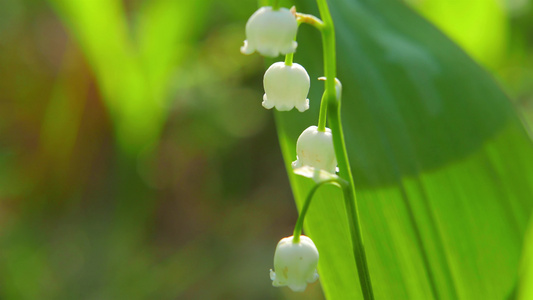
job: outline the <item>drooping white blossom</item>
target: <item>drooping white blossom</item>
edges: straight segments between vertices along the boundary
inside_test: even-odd
[[[272,57],[276,57],[281,54],[292,53],[296,51],[297,43],[295,40],[298,26],[296,18],[288,8],[280,8],[277,10],[273,10],[272,7],[261,7],[250,17],[246,25],[246,39],[241,49],[241,53],[248,55],[256,51],[265,56]]]
[[[301,112],[306,111],[309,107],[309,99],[306,98],[308,94],[310,86],[310,79],[308,73],[301,65],[294,63],[289,66],[282,62],[276,62],[267,69],[264,76],[264,86],[265,92],[262,104],[265,108],[270,109],[274,107],[280,111],[288,111],[295,107]]]
[[[297,153],[297,160],[292,163],[294,168],[299,168],[304,166],[308,166],[326,171],[335,175],[337,164],[331,131],[329,128],[325,128],[324,132],[318,130],[318,126],[310,126],[302,132],[297,141],[296,149]]]
[[[319,253],[313,241],[308,236],[300,235],[300,242],[294,243],[292,236],[281,239],[277,246],[274,257],[274,271],[270,269],[270,277],[275,287],[287,286],[296,292],[303,292],[306,288],[308,283],[314,283],[318,278],[318,274],[316,268],[318,263]]]

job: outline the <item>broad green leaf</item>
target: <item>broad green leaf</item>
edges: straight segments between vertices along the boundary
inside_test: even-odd
[[[517,287],[515,298],[520,300],[524,300],[533,299],[533,222],[530,222],[525,239],[522,255],[522,258],[520,268],[520,276],[519,281]]]
[[[342,114],[349,155],[354,174],[363,232],[376,299],[504,299],[511,295],[516,280],[522,241],[533,198],[533,146],[509,100],[490,76],[439,31],[399,1],[385,0],[329,0],[337,35],[338,75],[343,84],[343,101]],[[344,207],[340,192],[333,187],[324,187],[313,201],[306,220],[306,229],[320,251],[319,271],[324,292],[328,299],[361,299],[356,269],[351,251]],[[317,122],[319,105],[323,84],[317,81],[311,87],[311,109],[303,114],[295,112],[275,112],[282,150],[288,170],[295,157],[295,142],[301,131]],[[312,79],[322,76],[320,34],[303,24],[298,37],[299,47],[294,60],[306,67]],[[309,180],[289,173],[296,201],[299,207],[311,186]],[[318,14],[313,2],[297,2],[298,11]]]
[[[506,51],[508,35],[508,16],[506,12],[512,9],[510,6],[524,5],[524,3],[506,3],[497,1],[477,0],[460,1],[436,0],[416,1],[408,1],[430,20],[478,61],[484,65],[494,68],[499,66]]]

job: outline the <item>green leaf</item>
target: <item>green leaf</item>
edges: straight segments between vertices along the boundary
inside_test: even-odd
[[[94,73],[104,100],[112,118],[120,150],[134,157],[142,150],[156,142],[167,116],[168,89],[173,67],[179,64],[192,50],[185,47],[204,26],[204,16],[210,0],[190,1],[155,0],[146,2],[135,20],[134,31],[130,28],[123,2],[116,0],[48,0],[71,34],[78,42]]]
[[[519,2],[517,8],[512,8],[510,2],[506,3],[494,1],[459,1],[437,0],[427,0],[425,1],[409,1],[418,11],[449,36],[453,41],[462,46],[463,49],[475,59],[484,65],[495,69],[499,66],[508,51],[509,27],[509,15],[513,13],[513,9],[523,10]],[[478,25],[483,23],[483,27]]]
[[[348,150],[358,195],[357,201],[376,299],[503,299],[510,296],[517,279],[517,271],[523,237],[533,198],[533,146],[510,102],[492,78],[459,48],[431,25],[399,1],[369,1],[330,0],[329,4],[335,24],[337,36],[338,76],[343,85],[343,100],[342,115]],[[319,272],[323,289],[328,299],[361,299],[361,294],[351,247],[342,194],[333,187],[325,187],[317,192],[306,218],[306,232],[312,237],[320,252]],[[282,150],[288,171],[295,158],[295,145],[298,135],[307,127],[317,123],[319,102],[323,88],[317,81],[311,88],[311,109],[303,114],[295,112],[276,112],[276,121]],[[306,67],[312,79],[322,76],[319,32],[302,24],[298,37],[299,47],[294,60]],[[289,171],[289,176],[299,208],[312,184]],[[316,7],[302,1],[297,3],[298,11],[317,15]]]
[[[519,281],[517,287],[517,292],[513,299],[526,300],[533,299],[533,222],[530,222],[525,239],[522,255],[520,269],[520,276]]]
[[[130,39],[124,8],[121,2],[116,0],[82,0],[78,1],[56,0],[49,0],[72,35],[78,42],[92,68],[104,99],[113,120],[118,141],[122,150],[136,152],[146,144],[152,142],[154,137],[160,128],[163,111],[159,105],[146,105],[148,94],[140,63],[136,56],[136,50]]]

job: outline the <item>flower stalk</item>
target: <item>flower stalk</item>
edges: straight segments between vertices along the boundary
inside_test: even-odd
[[[332,184],[342,188],[342,184],[336,179],[331,179],[329,180],[323,181],[315,185],[308,194],[301,210],[294,229],[293,234],[294,237],[293,242],[299,242],[304,220],[312,199],[314,195],[318,188],[325,184]]]
[[[320,30],[322,29],[323,23],[320,19],[313,15],[300,13],[296,12],[298,13],[295,13],[297,20],[299,24],[304,23],[308,24]]]
[[[278,10],[280,8],[279,1],[280,0],[274,0],[272,5],[272,9],[274,10]]]
[[[323,23],[321,27],[321,31],[323,43],[324,67],[324,71],[326,79],[325,90],[321,103],[319,121],[319,130],[325,130],[325,125],[326,113],[329,120],[329,126],[332,132],[334,147],[339,169],[339,176],[348,182],[348,187],[343,189],[345,204],[351,236],[354,255],[358,271],[359,279],[363,295],[365,300],[374,299],[370,274],[368,268],[366,254],[359,219],[353,176],[351,171],[345,144],[340,112],[340,102],[337,98],[335,85],[336,71],[336,57],[335,34],[333,22],[326,0],[316,0]]]
[[[310,85],[308,73],[301,65],[293,62],[293,55],[297,46],[295,39],[299,24],[306,23],[320,30],[322,37],[324,68],[324,77],[318,78],[325,81],[325,90],[321,99],[318,126],[311,126],[300,135],[297,142],[297,160],[293,164],[295,174],[311,178],[317,183],[308,194],[294,230],[294,236],[282,239],[278,245],[275,256],[275,268],[278,272],[270,271],[274,286],[288,286],[295,291],[303,291],[307,284],[317,279],[316,267],[318,252],[313,242],[307,237],[301,235],[304,219],[316,190],[324,184],[331,184],[342,187],[354,255],[364,300],[374,299],[370,275],[359,220],[354,183],[346,149],[342,127],[340,110],[342,87],[336,76],[336,59],[335,32],[332,18],[326,0],[317,0],[321,19],[311,15],[297,13],[295,7],[288,9],[279,7],[279,1],[274,0],[272,7],[261,7],[251,16],[246,25],[246,39],[240,51],[247,55],[257,52],[264,56],[275,57],[281,54],[285,54],[285,61],[275,63],[267,69],[263,80],[265,91],[262,105],[269,110],[275,107],[278,111],[287,111],[297,108],[301,113],[309,109],[309,99],[306,99]],[[298,262],[304,253],[308,258],[308,262]],[[294,270],[289,277],[287,273],[289,269]],[[335,174],[338,165],[339,176]],[[326,127],[328,119],[330,128]]]
[[[285,57],[285,61],[284,61],[286,66],[292,66],[294,53],[287,53]]]

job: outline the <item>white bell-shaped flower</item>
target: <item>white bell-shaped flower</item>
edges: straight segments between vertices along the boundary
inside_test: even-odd
[[[296,18],[288,8],[281,8],[273,11],[272,7],[261,7],[250,17],[246,25],[246,35],[247,39],[241,49],[241,53],[248,55],[256,51],[265,56],[272,57],[276,57],[280,54],[294,53],[298,44],[295,40],[298,26]]]
[[[309,283],[315,282],[318,278],[318,274],[316,268],[318,263],[319,253],[313,241],[308,236],[300,235],[300,239],[298,243],[293,243],[293,236],[288,237],[281,239],[277,246],[274,257],[274,271],[270,269],[270,277],[275,287],[287,286],[296,292],[303,292]]]
[[[295,107],[301,112],[306,111],[309,107],[309,99],[306,98],[308,94],[310,86],[310,79],[308,73],[301,65],[294,63],[289,66],[282,62],[276,62],[267,69],[264,76],[264,86],[265,92],[262,104],[265,108],[270,109],[274,107],[280,111],[288,111]]]
[[[296,149],[297,153],[297,160],[292,163],[294,168],[299,168],[304,166],[308,166],[326,171],[335,175],[337,163],[333,143],[331,130],[328,128],[323,132],[318,130],[318,126],[310,126],[302,132],[297,141]]]

